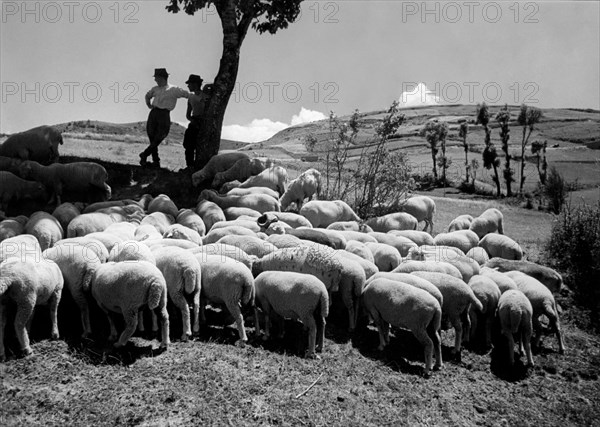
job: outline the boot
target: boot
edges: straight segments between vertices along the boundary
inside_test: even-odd
[[[143,153],[141,153],[139,154],[140,160],[140,162],[139,162],[142,167],[146,167],[148,164],[147,159],[146,161],[147,156]]]

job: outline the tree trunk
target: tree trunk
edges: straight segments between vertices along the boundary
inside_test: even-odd
[[[469,172],[468,153],[468,148],[465,147],[465,175],[466,173],[465,179],[466,177],[465,181],[468,185],[469,179]],[[465,144],[466,146],[466,142],[465,140]]]
[[[433,172],[435,181],[439,180],[438,179],[437,169],[436,164],[436,155],[432,149]]]
[[[494,179],[494,181],[496,185],[497,189],[497,197],[499,198],[501,195],[501,190],[499,177],[497,167],[494,163],[493,167],[495,176]]]

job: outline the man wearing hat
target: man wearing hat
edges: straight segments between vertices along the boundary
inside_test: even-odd
[[[154,167],[160,167],[160,159],[158,155],[158,146],[167,136],[170,130],[170,113],[175,107],[178,98],[189,98],[191,94],[188,92],[176,86],[168,84],[168,74],[165,68],[156,68],[154,74],[154,79],[157,85],[152,88],[145,96],[146,104],[151,110],[148,117],[146,128],[150,143],[149,147],[140,154],[140,164],[144,166],[148,165],[147,157],[152,154],[153,164]]]
[[[188,103],[186,117],[190,122],[184,135],[183,146],[185,150],[185,154],[186,168],[182,171],[193,171],[198,137],[201,127],[201,122],[204,117],[204,111],[206,103],[206,96],[202,90],[203,79],[199,75],[191,74],[186,82],[188,89],[192,93],[188,99]]]

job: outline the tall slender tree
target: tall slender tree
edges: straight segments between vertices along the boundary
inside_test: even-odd
[[[430,147],[433,166],[433,172],[435,181],[438,181],[437,162],[436,158],[439,151],[439,147],[441,144],[443,149],[442,158],[445,158],[445,140],[448,133],[448,125],[444,122],[439,122],[436,118],[435,120],[429,121],[421,131],[421,135],[425,137]],[[439,163],[442,168],[443,166],[443,178],[445,181],[445,166],[447,166],[445,161]]]
[[[524,173],[525,163],[525,152],[528,141],[536,125],[544,115],[540,109],[533,107],[529,107],[524,104],[521,107],[520,113],[517,120],[519,124],[523,127],[522,133],[521,150],[521,169],[520,171],[521,175],[520,180],[519,193],[522,194],[525,177]]]
[[[503,175],[506,185],[506,194],[509,198],[512,196],[511,183],[514,182],[514,171],[512,170],[510,165],[511,157],[509,150],[510,128],[509,130],[510,112],[506,104],[505,107],[498,112],[495,118],[500,126],[500,135],[502,142],[502,150],[505,155],[505,165],[503,171]]]
[[[460,125],[459,132],[459,136],[462,140],[463,147],[465,155],[465,181],[468,185],[469,179],[470,165],[468,161],[468,156],[469,146],[467,140],[468,131],[469,131],[468,123],[465,119]]]
[[[494,145],[491,141],[491,130],[489,127],[489,109],[486,103],[484,101],[482,104],[478,104],[476,108],[476,123],[482,124],[485,134],[485,147],[482,155],[484,168],[489,169],[493,168],[494,172],[493,180],[496,185],[497,191],[497,197],[501,196],[500,182],[497,168],[499,167],[500,163],[496,149]]]

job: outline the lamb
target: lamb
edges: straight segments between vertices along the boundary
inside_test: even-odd
[[[200,200],[196,207],[196,213],[200,216],[204,223],[207,231],[211,229],[213,225],[217,222],[226,220],[223,210],[215,203],[207,200]]]
[[[25,180],[10,172],[0,171],[0,201],[0,210],[7,212],[11,203],[18,202],[22,200],[31,200],[43,203],[47,202],[48,196],[45,187],[41,184],[37,182]]]
[[[417,246],[414,242],[407,238],[393,235],[388,233],[372,232],[368,234],[375,238],[379,243],[383,243],[392,246],[397,249],[402,257],[406,257],[408,253],[412,248],[416,248]]]
[[[184,226],[180,224],[173,224],[167,229],[163,235],[164,238],[169,238],[186,240],[194,243],[197,245],[202,245],[202,238],[198,232],[190,228]]]
[[[505,274],[491,268],[483,266],[480,270],[480,275],[488,277],[494,281],[502,293],[503,293],[509,290],[518,290],[516,283],[509,277]]]
[[[239,248],[237,247],[220,243],[211,243],[190,250],[194,255],[200,256],[200,261],[205,260],[210,256],[218,256],[222,258],[230,258],[242,264],[251,270],[252,266],[253,260],[249,255]]]
[[[141,220],[140,225],[149,224],[154,226],[159,233],[164,234],[175,221],[173,216],[156,211],[147,215]]]
[[[97,246],[85,243],[79,244],[59,244],[51,248],[44,251],[43,255],[46,260],[50,260],[56,263],[60,270],[64,279],[64,284],[69,291],[74,301],[80,309],[82,326],[82,338],[86,338],[90,337],[92,332],[90,322],[89,307],[86,295],[84,294],[82,281],[87,272],[94,269],[103,262],[96,254],[95,250]],[[101,245],[98,241],[97,245]]]
[[[33,235],[38,239],[42,251],[51,247],[57,242],[62,239],[64,233],[62,227],[56,218],[46,212],[38,211],[31,215],[31,216],[25,225],[25,233]]]
[[[479,247],[482,247],[492,257],[498,257],[510,260],[521,260],[523,257],[523,251],[519,244],[509,237],[501,234],[492,233],[484,236],[479,243]]]
[[[207,301],[211,303],[224,304],[235,320],[239,336],[237,344],[243,347],[248,340],[244,326],[244,320],[240,308],[247,305],[254,307],[255,293],[254,279],[249,268],[230,258],[211,255],[204,257],[200,254],[195,254],[201,265],[202,280],[200,313],[203,324],[205,322],[204,307]]]
[[[268,219],[272,219],[273,216],[279,221],[284,222],[293,228],[297,228],[302,227],[307,228],[311,228],[313,227],[310,221],[305,217],[296,213],[288,212],[270,211],[266,212],[257,219],[257,223],[262,227],[266,225]]]
[[[383,350],[389,342],[389,325],[410,330],[424,347],[425,369],[425,376],[430,375],[433,363],[433,353],[436,357],[435,369],[441,369],[443,365],[441,353],[441,339],[438,332],[441,324],[442,311],[438,302],[427,292],[407,284],[383,278],[379,278],[371,282],[364,290],[362,297],[365,308],[378,328],[380,340],[379,350]]]
[[[0,222],[0,242],[9,238],[17,236],[24,233],[24,227],[28,219],[26,216],[21,216],[5,219]]]
[[[533,328],[536,333],[535,343],[538,348],[541,340],[541,324],[538,318],[542,315],[546,315],[549,319],[551,328],[556,332],[559,347],[559,351],[562,355],[565,350],[560,327],[559,317],[554,298],[550,290],[539,281],[533,277],[519,271],[510,271],[505,274],[515,281],[519,290],[524,293],[531,303],[533,310]]]
[[[192,182],[195,188],[197,187],[205,182],[214,178],[217,173],[225,171],[233,166],[239,159],[248,159],[248,155],[240,152],[232,152],[230,153],[220,153],[212,157],[202,169],[192,174]]]
[[[304,240],[309,240],[324,245],[328,246],[334,249],[344,249],[347,243],[346,239],[333,230],[329,230],[313,228],[300,228],[288,230],[286,234],[292,235]]]
[[[326,227],[332,223],[338,221],[347,221],[352,220],[357,221],[361,221],[361,220],[346,202],[339,200],[332,201],[320,200],[313,200],[303,205],[299,212],[303,216],[309,220],[313,227]]]
[[[466,253],[466,256],[472,259],[476,262],[481,266],[488,262],[490,258],[487,252],[484,248],[478,246],[471,249]]]
[[[242,158],[235,162],[231,167],[224,171],[216,173],[211,185],[212,188],[220,188],[224,183],[236,180],[242,182],[251,177],[258,174],[272,165],[270,160],[264,161],[257,158],[252,159],[248,158]]]
[[[503,227],[503,215],[499,210],[494,208],[490,208],[485,211],[478,217],[473,220],[469,228],[470,230],[475,232],[481,240],[486,234],[495,233],[504,234]]]
[[[257,258],[261,258],[277,250],[278,248],[272,244],[257,237],[253,236],[227,235],[218,240],[217,243],[225,244],[237,247],[241,249],[249,255],[256,256]]]
[[[100,191],[102,200],[110,199],[111,195],[110,187],[105,183],[108,179],[108,174],[105,168],[97,163],[89,162],[75,162],[67,164],[54,163],[48,166],[41,165],[40,163],[33,161],[24,161],[20,167],[20,174],[22,178],[35,180],[44,185],[47,189],[51,190],[54,197],[50,200],[55,200],[57,206],[61,204],[61,198],[64,191],[69,191],[76,192],[88,195],[95,194]]]
[[[379,243],[366,243],[365,245],[371,252],[375,261],[374,262],[380,271],[385,272],[390,272],[398,266],[402,261],[402,257],[396,248],[387,244]]]
[[[48,165],[58,161],[59,157],[58,145],[63,143],[63,139],[61,133],[52,127],[43,125],[10,136],[4,143],[0,145],[0,156],[16,158],[23,160],[34,160],[44,165]]]
[[[369,286],[372,281],[379,278],[383,278],[400,282],[416,287],[425,291],[432,295],[437,300],[441,308],[443,305],[443,298],[442,294],[438,288],[430,282],[420,277],[407,273],[382,272],[378,272],[371,277],[366,283],[365,287]]]
[[[160,194],[150,201],[148,205],[147,212],[150,214],[154,212],[161,212],[166,215],[170,215],[171,217],[176,218],[178,214],[178,209],[174,202],[172,201],[170,197],[164,194]]]
[[[112,216],[107,214],[97,212],[89,213],[82,214],[72,220],[67,227],[67,238],[82,236],[92,233],[104,231],[107,227],[116,222],[119,222]]]
[[[286,190],[286,184],[288,179],[288,175],[286,169],[280,166],[271,166],[260,173],[247,179],[240,184],[237,188],[266,187],[278,192],[279,196],[283,195]]]
[[[428,233],[423,231],[417,230],[391,230],[387,232],[393,235],[407,238],[411,240],[419,246],[428,245],[434,245],[434,241],[432,236]]]
[[[562,276],[557,272],[551,268],[528,261],[522,260],[507,260],[495,257],[491,259],[483,266],[495,269],[501,272],[506,272],[515,270],[520,271],[530,276],[535,278],[545,285],[552,293],[556,293],[560,292],[563,282]]]
[[[52,214],[59,222],[63,230],[67,230],[69,224],[73,219],[81,214],[81,211],[74,205],[70,203],[63,203],[55,208]]]
[[[399,205],[398,208],[400,212],[405,212],[412,215],[419,222],[424,221],[425,223],[424,232],[429,226],[429,233],[433,233],[433,227],[434,223],[433,219],[436,212],[436,206],[434,200],[425,196],[412,196]]]
[[[268,339],[270,335],[270,321],[272,311],[283,317],[300,320],[308,331],[308,346],[306,357],[315,358],[315,351],[321,352],[323,348],[325,325],[329,310],[329,298],[325,284],[312,275],[285,271],[265,271],[257,276],[255,283],[256,297],[255,316],[256,334],[260,335],[260,325],[258,319],[257,309],[259,306],[265,315],[265,335],[263,339]],[[283,335],[283,327],[280,334]]]
[[[30,346],[28,334],[26,327],[32,318],[35,305],[49,304],[51,325],[51,339],[58,339],[59,335],[57,317],[58,305],[60,301],[64,281],[60,269],[54,262],[25,256],[20,259],[11,259],[0,263],[0,362],[6,360],[6,356],[4,344],[4,331],[7,318],[6,313],[8,301],[13,301],[17,307],[14,323],[16,335],[20,345],[22,354],[27,357],[33,352]]]
[[[439,273],[417,271],[410,273],[428,281],[435,285],[441,291],[443,298],[442,312],[449,320],[455,331],[455,344],[452,353],[456,355],[460,358],[460,352],[463,339],[463,322],[467,333],[464,340],[468,342],[468,333],[470,330],[470,322],[469,311],[472,304],[476,310],[483,311],[483,306],[476,296],[471,288],[462,280],[445,274]]]
[[[210,231],[202,240],[203,245],[218,242],[222,238],[226,236],[234,235],[243,236],[256,236],[255,232],[246,228],[242,226],[228,226],[226,227],[218,228]]]
[[[202,219],[197,213],[190,209],[181,209],[176,217],[176,223],[180,224],[193,230],[197,232],[200,236],[204,236],[206,233],[206,225]]]
[[[524,346],[528,365],[533,367],[534,363],[531,350],[531,346],[533,309],[529,300],[520,290],[509,290],[502,294],[499,300],[497,312],[500,322],[502,334],[506,336],[509,346],[508,346],[510,366],[514,365],[514,335],[516,334],[520,344],[519,347]]]
[[[429,260],[429,261],[406,260],[396,267],[392,272],[397,273],[411,273],[415,271],[425,271],[442,273],[450,275],[460,279],[463,277],[458,268],[451,264],[446,262]]]
[[[475,307],[471,306],[470,318],[471,322],[470,340],[473,340],[477,331],[477,326],[480,318],[485,324],[485,345],[489,348],[491,344],[492,325],[501,294],[500,290],[494,281],[488,277],[480,275],[476,275],[471,278],[468,284],[471,288],[477,298],[481,302],[483,309],[480,313]]]
[[[203,190],[200,194],[200,198],[202,198],[213,202],[223,209],[230,207],[245,207],[253,209],[261,213],[274,210],[279,212],[280,208],[280,204],[279,201],[267,195],[261,194],[251,194],[243,196],[221,196],[211,190]]]
[[[464,215],[460,215],[451,221],[448,227],[448,232],[456,231],[461,230],[467,230],[469,229],[474,218],[470,215],[466,214]]]
[[[224,196],[244,196],[248,195],[255,194],[267,195],[272,197],[277,200],[279,200],[279,193],[275,190],[268,187],[260,186],[251,186],[253,187],[243,188],[237,187],[231,189],[224,194]]]
[[[201,284],[201,270],[200,263],[194,254],[187,250],[175,247],[153,247],[152,252],[156,260],[156,265],[165,278],[168,295],[176,307],[180,310],[182,318],[183,326],[181,340],[185,342],[192,336],[192,330],[195,335],[199,332],[199,315]],[[190,310],[186,299],[186,295],[190,296],[193,302],[193,331],[190,320]]]
[[[435,236],[434,241],[434,245],[442,245],[456,247],[466,254],[470,250],[478,245],[479,241],[477,234],[470,230],[458,230],[447,233],[441,233]]]
[[[460,272],[464,281],[468,282],[473,275],[479,274],[479,264],[472,259],[467,257],[458,249],[456,248],[444,246],[424,246],[417,248],[412,248],[407,255],[407,259],[411,260],[430,261],[442,261],[451,264],[457,268]]]
[[[385,233],[392,230],[416,230],[418,223],[417,219],[409,213],[399,212],[392,213],[378,217],[371,218],[365,222],[369,226],[375,231]]]
[[[166,349],[170,343],[169,332],[169,316],[167,310],[167,287],[165,279],[159,269],[154,265],[146,261],[127,261],[125,262],[108,262],[88,271],[83,280],[83,291],[90,292],[102,310],[106,313],[110,326],[109,341],[115,341],[117,333],[111,313],[122,313],[125,323],[125,328],[114,346],[118,348],[125,346],[135,331],[138,325],[138,312],[146,306],[155,312],[161,321],[162,337],[160,347]]]
[[[231,207],[223,210],[226,220],[229,221],[235,220],[242,216],[247,216],[257,218],[261,217],[261,213],[253,209],[241,207]]]
[[[351,253],[355,254],[368,261],[374,264],[374,258],[373,254],[365,244],[354,240],[349,240],[346,245],[345,250]]]
[[[117,244],[110,252],[108,261],[111,262],[138,261],[145,261],[155,265],[156,264],[156,260],[149,247],[143,243],[133,240],[129,240]]]
[[[305,171],[295,179],[291,181],[285,193],[281,197],[281,207],[284,211],[291,203],[295,203],[298,211],[302,208],[303,201],[307,198],[311,201],[315,194],[319,195],[321,191],[321,176],[320,172],[312,168]]]

